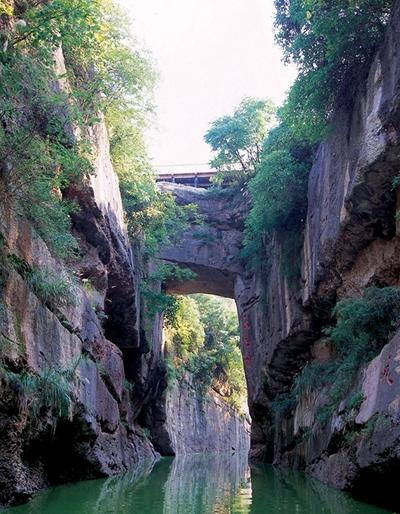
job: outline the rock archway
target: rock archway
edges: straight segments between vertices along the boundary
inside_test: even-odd
[[[196,278],[182,282],[172,280],[166,283],[167,291],[172,294],[206,293],[233,298],[237,306],[240,327],[241,347],[247,383],[249,407],[252,418],[252,432],[253,444],[272,445],[272,439],[270,430],[271,420],[269,413],[270,400],[288,384],[293,371],[303,361],[309,350],[309,341],[312,335],[310,318],[304,313],[299,296],[289,285],[281,269],[281,244],[278,239],[271,241],[264,257],[268,270],[262,274],[248,272],[240,256],[244,233],[244,225],[249,206],[247,193],[213,195],[210,191],[175,184],[161,183],[159,189],[171,193],[180,205],[195,204],[203,221],[201,225],[195,222],[184,234],[180,243],[170,248],[163,248],[160,254],[161,259],[187,267],[196,273]]]
[[[199,215],[203,220],[202,224],[194,223],[185,233],[180,243],[171,248],[162,249],[160,257],[164,260],[190,268],[195,274],[195,279],[182,282],[171,280],[166,285],[168,292],[176,294],[206,293],[235,299],[235,287],[238,276],[243,275],[243,268],[240,258],[240,249],[242,244],[244,216],[245,210],[243,205],[238,205],[235,209],[232,204],[234,199],[221,196],[212,196],[205,190],[174,184],[163,183],[158,187],[173,194],[178,204],[183,205],[193,204],[197,205]]]

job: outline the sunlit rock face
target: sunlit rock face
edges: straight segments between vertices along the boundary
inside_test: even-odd
[[[183,380],[171,382],[148,412],[148,420],[150,425],[155,446],[163,455],[179,455],[222,452],[239,452],[247,455],[250,448],[250,420],[245,408],[243,413],[237,412],[220,394],[212,389],[204,391],[188,373]]]

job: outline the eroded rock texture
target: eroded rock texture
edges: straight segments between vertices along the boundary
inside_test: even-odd
[[[147,414],[152,433],[152,438],[158,451],[164,455],[180,455],[223,452],[239,452],[247,455],[250,448],[250,423],[246,414],[241,415],[216,391],[212,389],[205,391],[194,382],[192,377],[188,374],[184,380],[169,383],[167,387],[151,407]]]

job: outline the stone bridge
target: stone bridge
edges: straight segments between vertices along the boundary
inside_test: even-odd
[[[271,241],[264,260],[268,263],[268,272],[261,274],[248,272],[240,255],[243,239],[244,223],[249,206],[248,198],[245,193],[230,194],[226,191],[216,195],[208,191],[181,185],[163,183],[159,185],[160,190],[171,193],[180,205],[196,204],[203,224],[194,223],[184,234],[179,245],[162,249],[160,256],[163,260],[190,268],[197,275],[193,279],[180,282],[173,280],[166,283],[167,292],[171,294],[184,294],[203,293],[232,298],[236,301],[240,326],[241,346],[248,387],[249,405],[253,421],[253,443],[265,438],[269,399],[287,383],[292,370],[304,356],[308,330],[298,297],[290,289],[280,269],[281,253],[279,242]]]
[[[197,275],[193,280],[182,282],[172,281],[166,284],[168,292],[175,294],[207,293],[230,298],[235,298],[235,290],[239,278],[244,272],[240,257],[240,250],[242,243],[245,212],[245,203],[233,206],[234,199],[221,196],[213,196],[205,190],[176,184],[163,183],[159,186],[162,190],[173,194],[178,204],[182,205],[195,204],[198,210],[198,214],[203,221],[201,224],[194,222],[190,228],[184,233],[181,243],[171,248],[164,248],[161,253],[161,259],[188,267]]]

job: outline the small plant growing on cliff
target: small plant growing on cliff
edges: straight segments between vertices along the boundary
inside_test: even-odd
[[[391,334],[397,329],[400,319],[400,288],[394,287],[386,287],[382,288],[372,287],[365,290],[363,297],[345,299],[339,302],[332,313],[337,317],[336,325],[326,330],[336,348],[336,359],[323,363],[310,363],[305,366],[295,379],[292,389],[276,398],[273,404],[274,410],[284,415],[290,415],[301,397],[307,393],[327,388],[327,403],[322,406],[317,414],[317,418],[323,426],[328,422],[340,402],[348,393],[361,366],[367,363],[376,356],[387,342]],[[360,392],[351,397],[347,405],[348,409],[358,409],[363,400],[363,396]]]
[[[71,409],[72,405],[71,386],[68,372],[52,368],[46,367],[41,375],[32,375],[26,374],[21,376],[21,382],[26,392],[32,399],[31,409],[34,417],[39,417],[42,408],[49,408],[53,411],[57,418],[64,419],[70,419],[72,414]]]
[[[15,372],[10,370],[7,366],[3,366],[4,374],[4,378],[8,384],[10,384],[13,390],[18,392],[18,399],[20,410],[28,409],[34,419],[39,419],[44,409],[51,410],[55,417],[59,419],[72,419],[73,391],[73,384],[77,380],[76,373],[80,360],[77,360],[70,368],[55,368],[46,366],[42,372],[38,374],[33,373],[29,371]]]
[[[129,392],[133,392],[135,389],[135,383],[133,381],[126,379],[124,381],[124,386]]]
[[[76,305],[76,290],[75,285],[70,277],[65,274],[56,273],[54,269],[34,267],[26,275],[28,284],[32,289],[42,300],[45,303],[62,306]]]
[[[348,355],[359,354],[362,360],[367,361],[374,357],[386,343],[390,334],[397,328],[400,317],[400,288],[394,287],[386,287],[382,288],[372,287],[365,290],[363,297],[342,300],[336,306],[333,313],[338,318],[335,326],[326,331],[334,343],[339,353],[344,356]]]
[[[163,313],[166,324],[170,326],[174,326],[179,309],[179,301],[176,296],[168,295],[164,289],[164,283],[168,280],[184,281],[192,279],[197,275],[188,268],[184,268],[171,263],[158,262],[155,270],[142,282],[142,293],[145,300],[149,318],[152,319],[158,313]]]

